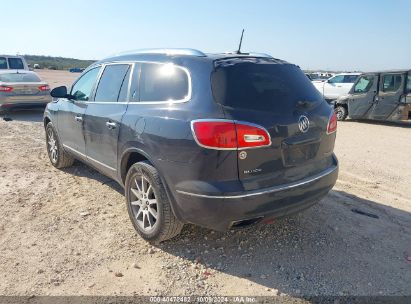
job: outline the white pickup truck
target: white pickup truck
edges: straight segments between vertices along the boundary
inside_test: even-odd
[[[313,84],[317,89],[323,95],[326,100],[330,101],[335,100],[339,97],[348,93],[353,85],[356,81],[360,74],[361,73],[345,73],[341,74],[338,74],[332,77],[327,80],[316,80],[312,81]]]

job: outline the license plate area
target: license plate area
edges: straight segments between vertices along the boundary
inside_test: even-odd
[[[296,166],[305,163],[310,160],[314,159],[318,153],[319,148],[320,144],[318,143],[306,143],[308,144],[291,145],[283,144],[282,152],[283,160],[285,166]]]
[[[37,92],[37,90],[31,89],[19,89],[21,90],[16,90],[15,93],[19,95],[29,95],[36,94]]]

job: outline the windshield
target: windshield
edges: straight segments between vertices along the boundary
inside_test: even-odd
[[[297,66],[290,64],[279,63],[274,60],[257,58],[235,58],[237,59],[223,60],[217,64],[211,78],[213,94],[216,102],[228,107],[266,111],[270,111],[278,113],[286,113],[295,108],[298,102],[306,102],[310,103],[314,102],[323,101],[322,97],[302,71]]]
[[[0,81],[3,82],[41,82],[41,80],[37,75],[29,73],[9,73],[5,74],[0,74]]]

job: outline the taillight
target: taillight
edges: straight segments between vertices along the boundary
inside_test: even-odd
[[[251,148],[262,147],[271,145],[271,139],[269,134],[263,127],[251,124],[229,120],[199,120],[195,121],[192,121],[192,129],[194,138],[199,145],[206,148],[226,150],[231,150]]]
[[[237,134],[238,148],[247,148],[267,146],[271,144],[270,134],[262,127],[254,125],[241,123],[241,122],[235,123]]]
[[[9,92],[13,91],[14,88],[9,86],[0,85],[0,92]]]
[[[332,134],[332,133],[336,132],[337,128],[337,117],[335,112],[333,112],[329,119],[327,126],[327,134]]]
[[[49,85],[43,85],[38,87],[40,91],[49,91],[50,89]]]

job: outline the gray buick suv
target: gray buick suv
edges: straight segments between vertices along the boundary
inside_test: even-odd
[[[99,61],[88,67],[70,88],[59,87],[52,90],[53,101],[46,108],[44,118],[48,154],[52,165],[58,168],[68,167],[77,159],[91,166],[119,183],[124,189],[128,212],[134,228],[145,240],[159,242],[176,236],[186,222],[221,231],[265,222],[308,208],[323,198],[335,184],[338,172],[338,162],[333,152],[336,135],[337,121],[334,112],[298,66],[264,54],[244,53],[207,54],[193,49],[153,49],[126,53]]]

